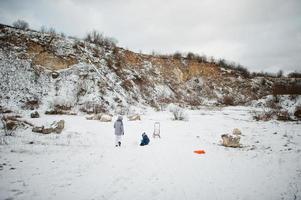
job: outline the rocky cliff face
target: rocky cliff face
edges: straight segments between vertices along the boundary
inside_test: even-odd
[[[132,106],[150,105],[159,108],[169,103],[177,103],[192,106],[223,103],[230,104],[244,104],[267,95],[271,93],[274,80],[260,77],[247,78],[238,71],[224,69],[214,63],[203,62],[195,59],[166,57],[140,54],[116,47],[104,47],[73,38],[64,38],[60,36],[32,31],[25,31],[2,25],[0,25],[0,103],[4,106],[20,108],[26,108],[39,107],[43,109],[60,105],[84,111],[90,110],[107,111],[121,111],[128,110]]]

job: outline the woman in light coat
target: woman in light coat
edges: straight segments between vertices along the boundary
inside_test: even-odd
[[[115,145],[116,147],[121,146],[121,138],[123,134],[124,136],[124,130],[123,123],[122,119],[123,120],[122,116],[118,116],[118,117],[114,124],[115,132],[115,138],[116,136]]]

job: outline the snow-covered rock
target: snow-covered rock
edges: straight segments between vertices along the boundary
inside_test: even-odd
[[[236,128],[234,130],[233,128],[232,134],[235,135],[241,135],[242,134],[240,129]]]
[[[87,120],[98,120],[102,122],[110,122],[112,121],[112,117],[114,116],[108,114],[100,113],[99,114],[95,114],[91,116],[86,117]]]
[[[221,134],[222,141],[222,145],[226,147],[232,147],[234,148],[241,147],[240,140],[241,139],[240,136],[235,136],[228,134],[223,134],[222,136]]]
[[[45,134],[55,133],[60,134],[64,128],[65,126],[65,122],[64,120],[60,120],[58,121],[54,121],[49,127],[41,126],[42,127],[37,126],[33,127],[32,132],[40,133]]]
[[[136,114],[128,116],[128,120],[130,121],[134,121],[141,120],[141,118],[139,114]]]

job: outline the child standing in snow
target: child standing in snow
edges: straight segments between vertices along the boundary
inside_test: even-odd
[[[147,135],[145,134],[147,133],[143,133],[142,136],[142,138],[140,146],[144,146],[149,144],[150,141]]]
[[[122,116],[118,116],[118,117],[114,124],[115,132],[115,145],[116,147],[121,146],[121,138],[123,134],[124,136],[124,130],[123,123],[122,119],[123,120]]]

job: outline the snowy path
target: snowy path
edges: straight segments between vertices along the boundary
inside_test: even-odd
[[[252,120],[247,108],[238,107],[213,110],[187,111],[189,115],[189,121],[171,121],[169,112],[150,112],[143,117],[142,121],[130,122],[125,121],[125,136],[121,148],[115,148],[112,124],[86,120],[81,116],[46,116],[32,121],[37,124],[43,122],[62,118],[66,120],[66,127],[61,135],[41,135],[32,133],[28,130],[13,137],[6,138],[10,145],[0,145],[0,199],[117,199],[177,199],[181,200],[204,199],[301,199],[301,125],[296,123],[272,122],[256,122]],[[230,132],[236,127],[241,129],[243,133],[242,144],[246,146],[241,149],[232,149],[221,147],[218,143],[221,133]],[[151,136],[154,121],[161,121],[161,129],[162,139],[151,140],[150,145],[143,147],[138,146],[143,130]],[[197,155],[192,152],[197,149],[206,149],[206,155]],[[253,144],[256,149],[250,150]],[[32,140],[36,144],[29,144]]]

